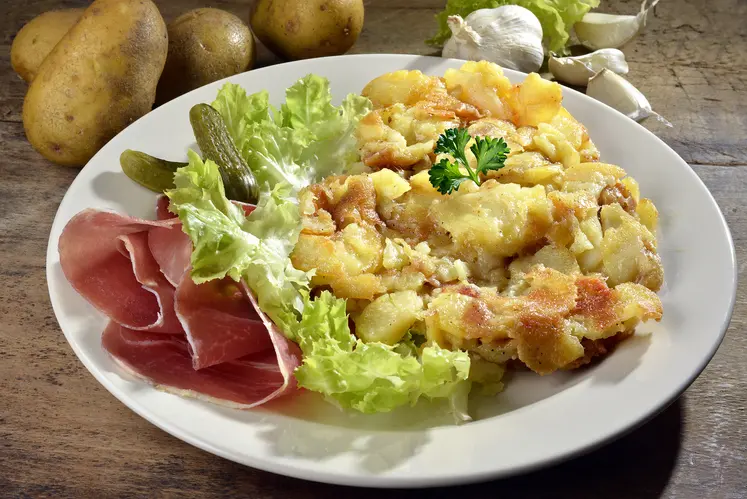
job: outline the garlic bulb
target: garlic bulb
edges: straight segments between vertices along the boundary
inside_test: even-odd
[[[612,107],[635,121],[641,121],[651,116],[655,116],[658,120],[671,127],[671,123],[657,113],[652,110],[651,106],[645,96],[627,80],[610,70],[605,68],[598,73],[589,80],[586,94],[591,97]]]
[[[647,7],[648,0],[643,0],[640,12],[636,15],[616,15],[592,12],[585,15],[574,27],[575,34],[581,44],[592,50],[607,48],[618,48],[623,46],[638,34],[645,26],[648,12],[655,7],[659,0],[655,0]]]
[[[543,34],[541,24],[535,15],[527,9],[516,5],[508,5],[496,8],[476,10],[463,19],[459,16],[449,16],[447,22],[453,34],[443,47],[442,57],[472,60],[487,60],[503,67],[528,73],[537,71],[541,67],[544,57],[542,42]]]
[[[585,55],[573,57],[560,57],[550,56],[548,64],[549,70],[557,80],[563,82],[573,85],[585,86],[590,78],[603,69],[609,69],[615,73],[623,75],[628,73],[629,69],[623,53],[617,49],[601,49]]]

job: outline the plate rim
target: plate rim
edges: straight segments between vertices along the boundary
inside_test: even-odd
[[[84,354],[81,347],[62,326],[61,319],[64,313],[52,287],[52,276],[57,250],[57,239],[52,240],[60,228],[62,214],[60,209],[84,170],[94,163],[106,148],[106,145],[83,167],[65,192],[53,219],[47,244],[45,270],[50,301],[57,321],[68,343],[77,357],[100,384],[113,396],[138,415],[169,434],[202,450],[240,464],[286,476],[318,482],[342,485],[384,488],[412,488],[431,487],[478,482],[526,473],[553,465],[592,451],[629,433],[647,422],[671,405],[697,378],[712,360],[722,343],[731,321],[736,302],[738,282],[738,267],[736,261],[736,251],[731,232],[723,212],[710,191],[702,180],[687,162],[660,138],[642,125],[635,123],[638,128],[683,162],[690,175],[706,195],[707,201],[715,208],[730,251],[729,265],[731,270],[730,302],[716,338],[707,353],[703,355],[688,377],[679,383],[677,390],[632,421],[621,425],[608,425],[616,427],[603,438],[561,451],[527,464],[494,470],[423,478],[380,475],[350,475],[312,470],[287,465],[267,457],[244,455],[241,459],[201,438],[192,435],[175,426],[167,420],[151,412],[109,381],[102,369]],[[320,58],[333,63],[337,60],[374,58],[379,59],[400,59],[403,70],[410,63],[417,60],[432,60],[439,65],[447,61],[466,62],[461,60],[406,54],[351,54]],[[306,66],[311,60],[301,60],[263,67],[249,71],[259,79],[264,71],[271,72],[281,66]],[[199,91],[202,86],[165,104],[138,119],[117,135],[110,142],[158,109],[176,106],[190,94]],[[618,111],[571,88],[563,86],[563,93],[577,94],[593,105],[601,106],[621,116]],[[235,79],[239,74],[208,84],[219,85]],[[526,76],[519,71],[503,70],[510,73]]]

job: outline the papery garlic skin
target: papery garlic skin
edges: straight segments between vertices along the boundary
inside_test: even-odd
[[[581,56],[571,57],[558,57],[552,56],[549,58],[548,67],[550,71],[557,80],[568,84],[580,86],[586,86],[590,78],[603,69],[608,69],[617,74],[623,75],[628,73],[629,68],[624,55],[619,49],[602,49]]]
[[[645,27],[648,13],[660,0],[654,0],[647,6],[648,0],[643,0],[640,12],[636,15],[617,15],[593,12],[587,13],[582,20],[574,24],[574,31],[577,38],[582,45],[592,50],[607,48],[620,48],[630,41]]]
[[[640,91],[623,77],[608,69],[603,69],[589,80],[586,95],[591,97],[615,109],[636,121],[641,121],[649,117],[654,116],[668,126],[673,126],[667,120],[652,110],[650,103]]]
[[[476,10],[463,19],[459,16],[449,16],[447,21],[453,35],[445,44],[442,53],[443,57],[478,61],[483,60],[495,63],[505,68],[521,71],[526,73],[535,72],[542,66],[544,51],[542,44],[543,33],[541,24],[535,15],[527,9],[516,5],[508,5],[496,8]]]

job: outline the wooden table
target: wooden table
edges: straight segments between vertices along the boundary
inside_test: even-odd
[[[353,494],[359,497],[462,497],[559,498],[745,498],[747,489],[747,285],[740,286],[733,320],[722,346],[706,370],[679,400],[645,426],[593,453],[546,470],[506,480],[454,489],[381,492],[315,484],[250,469],[214,456],[179,441],[134,414],[99,385],[76,358],[61,333],[48,300],[44,266],[48,234],[57,206],[78,171],[49,164],[26,143],[20,113],[26,85],[10,70],[9,48],[16,31],[33,16],[54,8],[84,5],[82,0],[3,0],[0,10],[0,60],[4,69],[0,77],[0,350],[0,497],[102,497],[149,496],[306,498]],[[648,96],[653,106],[675,125],[671,130],[652,120],[645,124],[689,162],[719,202],[735,237],[741,282],[747,282],[747,211],[743,206],[747,183],[747,4],[742,0],[664,0],[650,21],[648,30],[625,49],[631,67],[630,80]],[[352,52],[431,54],[433,50],[421,43],[434,29],[433,17],[444,0],[367,1],[365,29]],[[225,8],[247,19],[249,2],[241,0],[159,0],[166,21],[186,10],[204,5]],[[638,0],[602,0],[608,12],[636,13]]]

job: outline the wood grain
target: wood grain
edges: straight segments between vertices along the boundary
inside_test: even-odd
[[[363,498],[379,497],[382,492],[308,483],[250,469],[207,454],[172,437],[138,417],[103,389],[78,361],[59,330],[47,296],[44,267],[47,237],[57,206],[77,171],[47,164],[25,141],[20,115],[25,85],[9,68],[9,47],[16,32],[27,20],[48,9],[84,5],[83,1],[35,0],[6,0],[0,8],[0,62],[6,70],[0,73],[0,278],[0,497],[192,497],[317,498],[351,493]],[[424,497],[599,498],[747,498],[747,285],[740,285],[733,320],[722,346],[706,370],[677,402],[640,429],[590,454],[552,468],[507,480],[451,489],[385,492],[391,497]],[[740,0],[667,1],[660,3],[646,32],[625,49],[631,68],[630,80],[647,94],[654,108],[676,125],[670,129],[653,120],[645,124],[686,159],[711,190],[727,218],[736,243],[740,282],[747,283],[747,212],[743,207],[747,178],[747,3]],[[353,53],[433,53],[422,41],[433,33],[432,19],[443,1],[419,0],[407,3],[383,0],[366,2],[366,25]],[[167,20],[188,9],[208,4],[248,17],[248,3],[240,0],[165,0],[158,2]],[[632,13],[638,9],[638,1],[603,1],[608,11]],[[260,53],[263,64],[275,61],[266,51]]]

